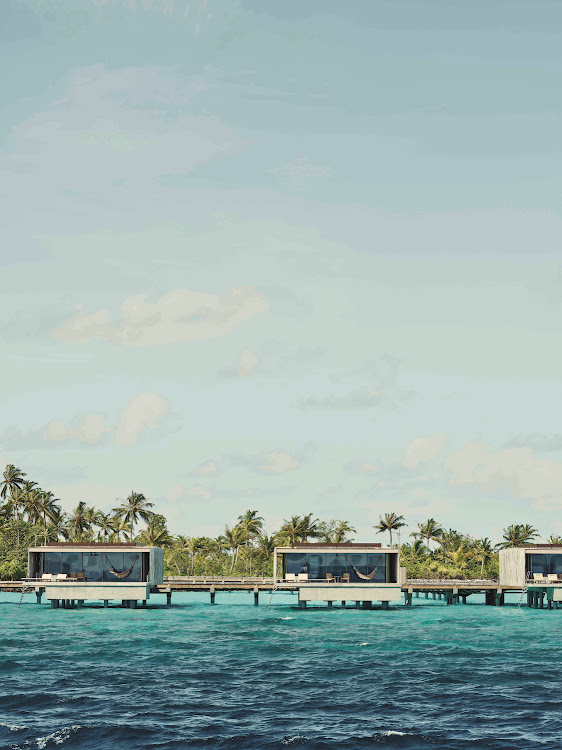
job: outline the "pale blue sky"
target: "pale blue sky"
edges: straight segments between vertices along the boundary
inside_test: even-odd
[[[507,523],[534,522],[544,535],[562,533],[561,320],[561,129],[562,5],[545,2],[253,2],[154,0],[12,0],[0,6],[3,106],[0,111],[2,239],[2,420],[0,460],[17,464],[71,507],[81,498],[106,509],[134,488],[152,498],[175,532],[217,534],[248,507],[261,510],[271,529],[292,513],[349,519],[368,540],[380,512],[403,512],[411,527],[429,516],[476,535],[498,537]]]

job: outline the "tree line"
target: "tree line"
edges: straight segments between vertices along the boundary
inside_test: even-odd
[[[108,514],[80,500],[70,513],[65,513],[52,492],[43,490],[20,469],[11,463],[5,469],[0,487],[0,579],[19,579],[26,575],[28,547],[57,541],[88,542],[131,542],[162,547],[165,552],[165,571],[167,575],[272,575],[273,548],[313,540],[328,543],[352,542],[356,531],[346,520],[318,520],[310,513],[286,518],[279,529],[270,535],[266,533],[263,519],[256,510],[248,510],[239,515],[236,522],[217,537],[173,535],[168,532],[166,517],[153,511],[154,505],[142,492],[132,491],[126,499],[116,501],[116,506]],[[400,544],[400,531],[406,524],[403,516],[387,512],[373,528],[378,533],[389,533],[389,546],[400,546],[402,562],[410,578],[477,577],[497,577],[498,548],[524,545],[533,541],[539,532],[527,524],[506,527],[501,544],[494,546],[488,538],[476,539],[451,529],[445,530],[434,518],[418,524],[409,543]],[[558,537],[550,537],[552,543],[562,542]],[[398,545],[394,545],[393,533],[398,535]]]

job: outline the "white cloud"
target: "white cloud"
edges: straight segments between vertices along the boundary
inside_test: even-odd
[[[121,307],[122,319],[121,323],[114,323],[107,310],[101,309],[87,316],[80,310],[68,321],[51,333],[55,337],[68,343],[81,343],[96,339],[114,342],[126,346],[149,346],[214,338],[228,333],[245,320],[267,309],[268,304],[265,298],[250,287],[236,287],[223,296],[193,292],[186,289],[179,289],[165,295],[155,303],[148,302],[146,293],[126,298]]]
[[[409,443],[406,449],[402,464],[410,469],[416,468],[422,463],[430,460],[436,457],[443,449],[447,441],[448,437],[447,433],[442,432],[434,436],[422,437],[416,438]]]
[[[75,427],[70,428],[60,421],[51,421],[46,427],[43,434],[44,440],[51,441],[62,442],[77,437],[80,441],[92,444],[98,443],[103,434],[113,430],[106,424],[105,419],[102,414],[91,414],[85,416],[79,421]]]
[[[366,462],[357,466],[356,470],[359,472],[375,472],[379,470],[379,466],[376,465],[368,462]]]
[[[186,490],[181,484],[176,484],[168,489],[165,494],[165,499],[170,503],[177,503],[180,499],[185,498],[191,501],[201,500],[206,501],[212,498],[212,493],[207,489],[201,486],[195,486]]]
[[[491,491],[497,486],[507,487],[514,497],[533,499],[532,507],[537,510],[562,510],[562,464],[553,460],[536,458],[532,449],[527,447],[511,448],[492,452],[489,445],[479,442],[468,442],[464,448],[451,454],[444,465],[453,474],[452,485],[475,485],[486,491]]]
[[[176,484],[168,489],[165,494],[165,499],[169,502],[175,503],[181,498],[184,493],[183,486]]]
[[[288,454],[284,452],[273,451],[265,455],[269,463],[259,467],[262,469],[272,473],[282,473],[296,469],[300,464]]]
[[[185,493],[188,498],[193,498],[197,499],[208,500],[212,497],[212,493],[208,490],[200,486],[197,486],[190,489]]]
[[[115,441],[118,445],[125,446],[132,445],[139,437],[143,430],[157,428],[159,420],[167,410],[167,401],[157,394],[145,392],[138,395],[129,403],[122,413],[117,424]]]
[[[209,475],[217,473],[217,469],[216,465],[212,460],[201,465],[196,469],[195,468],[195,473],[199,475]]]
[[[124,446],[134,444],[144,429],[153,429],[158,426],[158,421],[167,409],[167,401],[156,394],[150,393],[141,393],[131,400],[120,415],[117,426],[113,427],[107,424],[102,414],[89,414],[80,419],[75,426],[70,427],[59,421],[51,421],[46,427],[43,433],[43,438],[47,441],[64,442],[75,438],[83,442],[96,445],[105,433],[115,433],[115,444]]]
[[[239,360],[238,367],[238,371],[240,376],[245,377],[251,374],[260,359],[254,354],[248,350],[244,350],[241,355]]]
[[[277,167],[270,170],[271,173],[294,179],[312,178],[324,176],[330,171],[330,167],[323,165],[315,165],[309,161],[307,157],[300,155],[294,160]]]

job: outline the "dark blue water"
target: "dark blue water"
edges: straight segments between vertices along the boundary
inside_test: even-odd
[[[256,609],[252,595],[218,593],[216,606],[208,605],[208,595],[174,595],[174,606],[134,610],[90,606],[82,610],[52,610],[28,597],[18,609],[18,595],[0,594],[0,747],[5,748],[114,749],[239,748],[358,748],[461,748],[562,748],[562,670],[559,646],[562,630],[562,611],[518,609],[515,605],[497,608],[472,604],[446,607],[445,603],[414,599],[414,607],[368,611],[319,607],[295,610],[296,597],[275,594],[270,609],[267,595]]]

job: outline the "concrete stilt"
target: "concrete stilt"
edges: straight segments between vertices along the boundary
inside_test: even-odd
[[[433,600],[436,600],[437,599],[437,595],[436,592],[432,592],[432,596]]]
[[[215,594],[216,596],[215,588],[213,587],[211,587],[210,592],[210,601],[211,605],[214,605],[215,603]]]
[[[304,609],[306,608],[307,604],[307,602],[303,600],[299,600],[299,608]]]
[[[387,601],[382,601],[381,604],[382,609],[385,610],[389,609],[389,602]]]
[[[420,592],[418,591],[415,592],[415,597],[418,598],[419,598],[420,594]]]
[[[135,600],[131,600],[129,604],[130,608],[135,609],[136,609],[137,605],[137,601]]]
[[[41,604],[42,592],[41,590],[37,591],[36,592],[36,600],[37,604]]]
[[[257,606],[259,605],[259,590],[257,586],[254,589],[254,605]]]
[[[84,600],[77,600],[77,606],[78,608],[82,608],[84,603]]]
[[[332,608],[333,606],[333,601],[327,601],[327,606],[328,608]]]
[[[147,604],[146,600],[142,600],[140,605],[142,609],[143,608],[146,608]]]
[[[128,606],[128,604],[126,600],[122,600],[121,607],[124,608]]]
[[[166,606],[171,606],[172,597],[172,593],[171,591],[166,593]]]
[[[53,600],[50,601],[51,607],[53,609],[58,607],[58,600],[51,599]]]
[[[109,602],[108,600],[104,600],[103,604],[104,608],[108,608],[109,606]]]
[[[429,592],[425,592],[424,594],[424,598],[427,599],[429,598]]]
[[[363,601],[362,604],[362,608],[365,609],[369,609],[369,611],[372,607],[372,602],[370,601]]]
[[[344,601],[342,601],[341,604],[342,607],[345,607],[346,606],[346,602]]]
[[[361,603],[360,601],[356,601],[355,604],[355,608],[358,609],[361,607]]]

